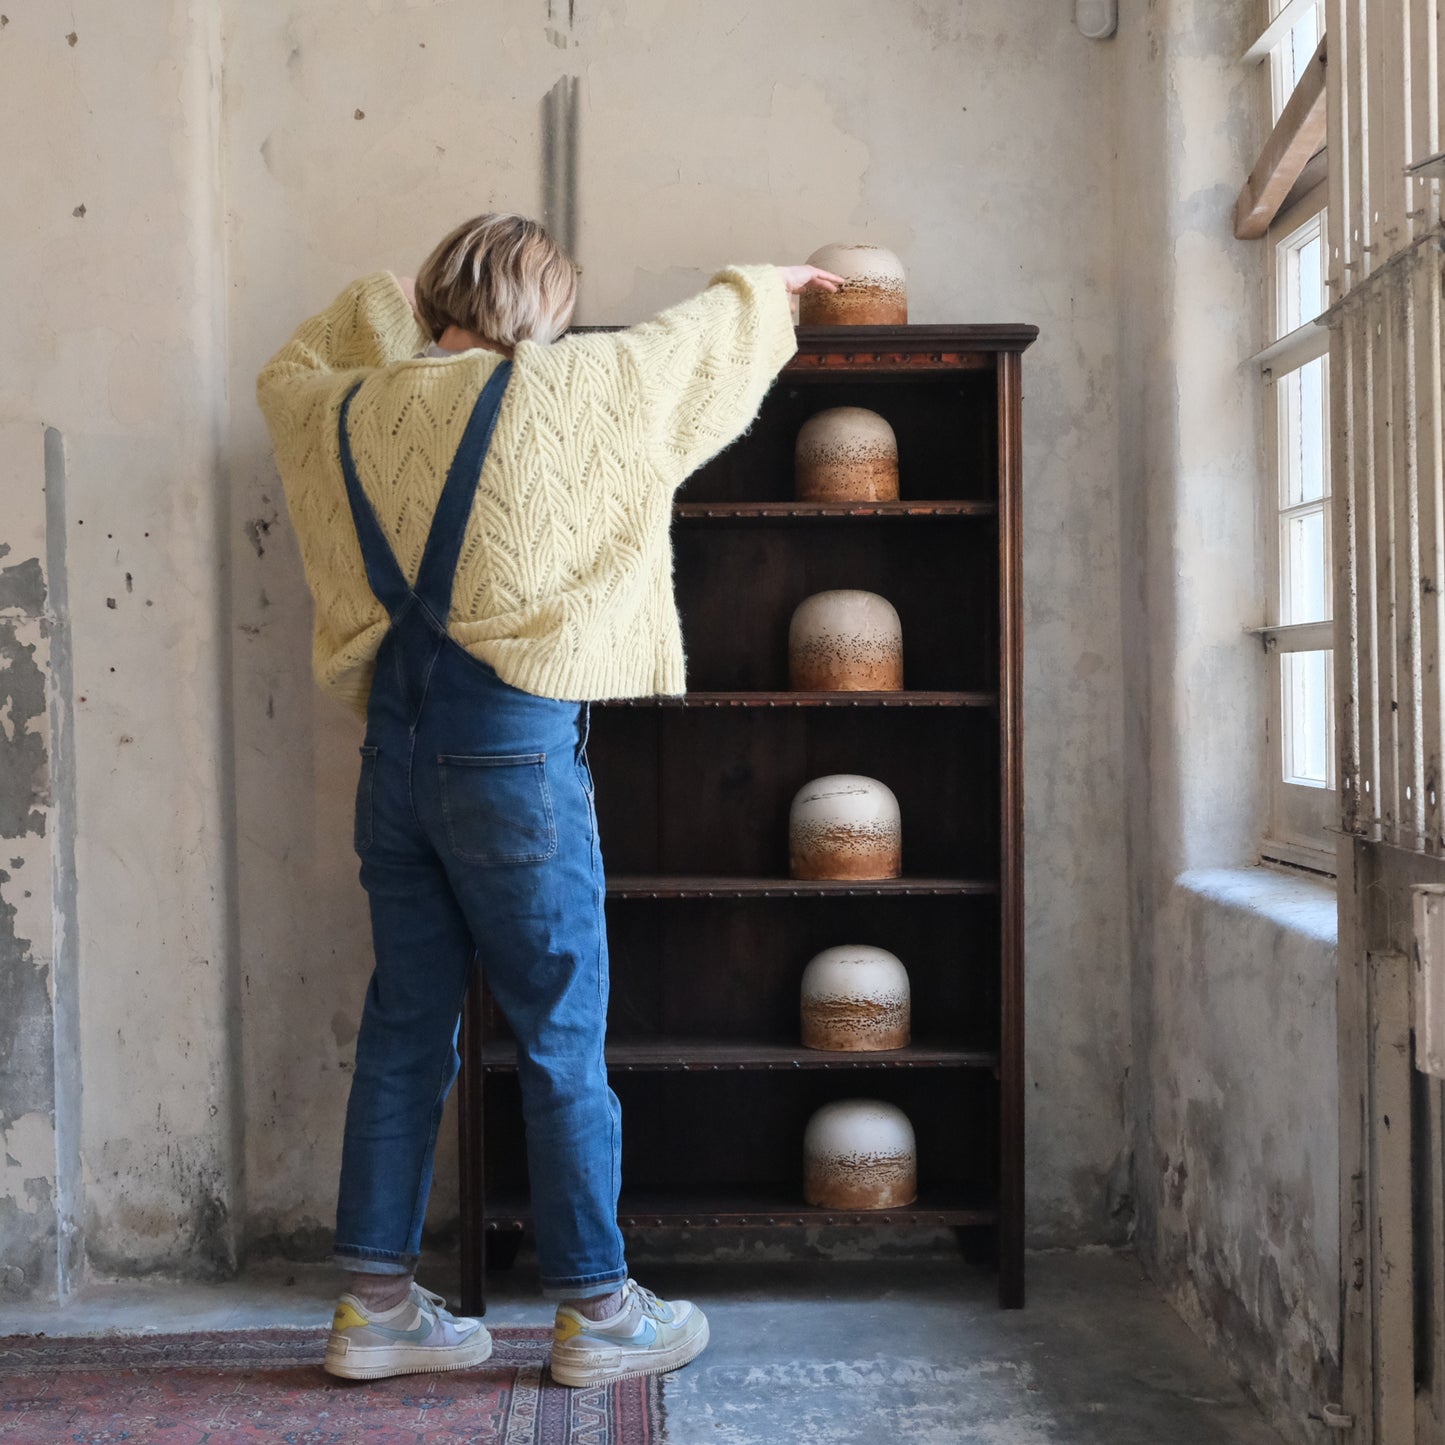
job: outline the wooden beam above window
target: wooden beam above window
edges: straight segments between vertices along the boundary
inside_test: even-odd
[[[1326,144],[1326,95],[1325,91],[1326,35],[1301,76],[1239,196],[1236,207],[1235,234],[1240,239],[1262,238],[1311,158]]]

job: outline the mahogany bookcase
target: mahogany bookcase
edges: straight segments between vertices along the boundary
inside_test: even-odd
[[[595,705],[589,746],[606,867],[612,974],[607,1062],[623,1111],[623,1229],[953,1225],[967,1249],[996,1263],[1001,1305],[1023,1304],[1023,900],[1021,722],[1021,356],[1038,331],[1021,325],[922,325],[893,327],[808,327],[750,431],[689,480],[674,511],[675,580],[694,689],[684,697]],[[515,1048],[481,981],[464,1009],[460,1092],[462,1309],[482,1313],[485,1258],[511,1258],[530,1220]],[[802,1135],[809,1115],[825,1101],[872,1096],[903,1107],[918,1136],[919,1199],[907,1208],[851,1212],[810,1207],[802,1201]],[[902,807],[904,877],[880,882],[799,882],[788,877],[788,809],[796,789],[821,774],[864,773],[890,785]],[[882,945],[901,957],[911,976],[914,1043],[883,1053],[820,1052],[799,1043],[799,983],[805,963],[822,948],[845,943]],[[796,605],[829,588],[862,588],[888,597],[902,618],[906,691],[887,693],[789,692],[786,631]],[[809,415],[842,404],[882,413],[899,439],[901,501],[858,505],[793,500],[793,440]]]

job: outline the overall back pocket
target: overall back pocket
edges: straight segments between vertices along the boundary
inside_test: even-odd
[[[457,858],[485,865],[537,863],[550,859],[557,851],[557,836],[545,767],[546,753],[503,756],[442,755],[438,759],[441,801],[450,848]]]

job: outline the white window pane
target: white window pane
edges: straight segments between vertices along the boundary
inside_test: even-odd
[[[1281,449],[1281,505],[1289,507],[1318,499],[1327,494],[1326,407],[1326,359],[1321,357],[1279,379],[1277,391]]]
[[[1277,290],[1275,325],[1277,335],[1284,335],[1315,319],[1325,309],[1325,256],[1323,243],[1326,213],[1322,210],[1287,236],[1275,243]]]
[[[1316,8],[1307,11],[1292,29],[1288,42],[1289,56],[1290,90],[1295,87],[1319,44],[1319,28],[1320,18]]]
[[[1284,782],[1323,788],[1330,785],[1331,654],[1326,651],[1287,653],[1281,655],[1283,763]]]
[[[1316,318],[1324,309],[1324,286],[1323,249],[1321,237],[1317,232],[1296,249],[1293,268],[1294,292],[1292,299],[1292,329]]]
[[[1306,11],[1275,48],[1271,56],[1271,84],[1274,120],[1278,120],[1297,82],[1313,55],[1323,31],[1323,5],[1315,5]],[[1270,0],[1270,19],[1274,18],[1283,7],[1284,0]]]
[[[1330,614],[1326,593],[1327,581],[1326,534],[1324,510],[1322,506],[1283,517],[1281,571],[1281,620],[1288,625],[1328,620]]]

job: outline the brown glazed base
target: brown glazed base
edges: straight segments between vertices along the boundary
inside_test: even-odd
[[[790,859],[791,876],[797,879],[818,881],[835,880],[870,880],[895,878],[902,875],[901,848],[896,844],[859,850],[856,844],[835,849],[825,848],[805,853],[792,852]]]
[[[916,1168],[911,1160],[892,1159],[871,1161],[836,1160],[808,1161],[805,1165],[804,1198],[812,1206],[842,1210],[879,1210],[904,1207],[917,1199]]]
[[[904,688],[902,659],[899,655],[876,663],[854,662],[835,657],[824,659],[790,658],[790,688],[795,691],[898,691]]]
[[[821,459],[798,462],[795,472],[795,486],[797,498],[804,501],[845,503],[854,502],[894,501],[899,499],[899,479],[896,457],[846,461]]]
[[[805,291],[800,295],[800,325],[907,325],[907,294],[896,289],[848,283],[836,293]]]
[[[906,1007],[891,1006],[864,999],[835,999],[802,1004],[801,1041],[806,1048],[842,1052],[873,1052],[906,1048],[910,1041],[910,1023]]]

